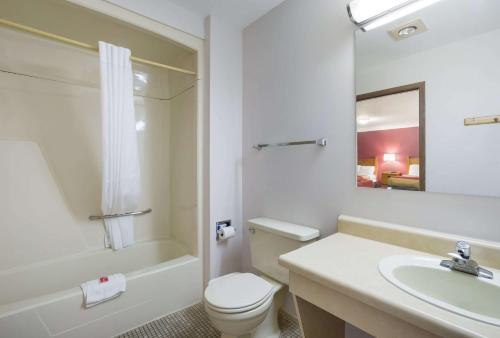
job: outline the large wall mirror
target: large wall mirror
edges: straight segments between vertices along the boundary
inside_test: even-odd
[[[356,66],[357,175],[357,187],[438,192],[500,197],[500,112],[500,4],[500,0],[440,0],[432,5],[379,27],[367,30],[360,29],[355,32]]]

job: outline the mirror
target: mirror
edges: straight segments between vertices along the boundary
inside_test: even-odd
[[[430,6],[371,30],[358,29],[355,34],[356,82],[357,160],[357,186],[361,187],[494,196],[500,196],[500,19],[500,0],[440,0]]]

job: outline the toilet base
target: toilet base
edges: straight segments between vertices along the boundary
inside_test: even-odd
[[[279,338],[281,333],[278,322],[278,317],[279,311],[282,306],[284,302],[288,287],[281,287],[281,289],[277,291],[273,297],[273,301],[263,322],[257,327],[255,332],[243,335],[237,336],[230,335],[222,333],[221,338]]]

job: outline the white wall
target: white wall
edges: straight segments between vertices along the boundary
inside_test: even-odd
[[[344,0],[288,0],[249,27],[244,31],[243,44],[244,93],[243,100],[243,221],[261,215],[303,224],[318,225],[323,236],[336,232],[337,217],[340,213],[500,241],[500,199],[401,191],[381,191],[373,189],[356,189],[355,184],[355,117],[353,27],[347,16]],[[327,137],[330,145],[323,150],[313,146],[268,149],[258,152],[252,149],[253,143],[309,139]],[[244,268],[249,269],[248,235],[244,232]]]
[[[207,53],[209,57],[209,95],[208,102],[210,113],[210,205],[209,246],[210,250],[206,268],[208,273],[206,278],[213,278],[223,274],[241,270],[242,212],[242,192],[241,187],[242,165],[241,161],[242,155],[242,40],[241,31],[231,26],[226,24],[217,17],[212,16],[206,19],[207,44]],[[232,219],[232,224],[236,229],[236,237],[224,242],[216,242],[215,222]]]
[[[430,193],[360,189],[355,188],[355,148],[353,27],[346,16],[344,0],[317,0],[311,1],[289,0],[244,30],[244,80],[243,149],[244,153],[243,184],[244,219],[260,216],[274,217],[300,223],[318,225],[324,235],[335,232],[337,215],[343,213],[493,240],[500,240],[500,199]],[[253,143],[324,137],[329,138],[329,146],[323,150],[312,146],[272,149],[257,152],[251,148]]]
[[[500,29],[489,32],[411,55],[368,66],[360,65],[356,73],[357,94],[365,93],[389,88],[422,81],[426,82],[426,191],[469,194],[500,197],[500,134],[498,125],[490,125],[471,127],[464,126],[463,119],[467,117],[493,115],[499,111],[500,103],[500,68],[495,65],[500,57],[500,45],[491,42],[500,40]]]

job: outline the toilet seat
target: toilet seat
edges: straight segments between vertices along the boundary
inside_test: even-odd
[[[219,313],[240,313],[250,311],[257,308],[268,301],[274,294],[274,286],[263,278],[250,273],[233,273],[210,281],[204,296],[206,306]]]

